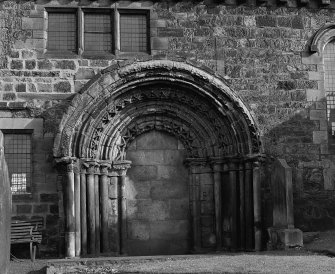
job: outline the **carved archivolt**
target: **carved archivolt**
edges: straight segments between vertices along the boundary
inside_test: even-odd
[[[317,52],[320,54],[323,52],[325,45],[331,41],[332,40],[334,40],[335,34],[335,24],[327,24],[320,28],[314,36],[312,41],[310,47],[311,52]]]
[[[177,137],[184,145],[190,158],[253,154],[260,152],[260,142],[256,127],[248,110],[239,97],[228,88],[223,79],[208,71],[190,64],[165,60],[150,60],[106,69],[86,86],[80,93],[75,96],[61,123],[59,133],[55,141],[54,153],[55,157],[73,156],[83,158],[106,160],[125,160],[128,146],[137,136],[152,130],[164,131]]]

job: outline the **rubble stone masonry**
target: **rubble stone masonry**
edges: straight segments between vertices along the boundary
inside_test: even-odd
[[[327,23],[335,23],[335,10],[330,6],[314,5],[301,7],[294,0],[282,5],[264,1],[262,5],[228,3],[229,1],[122,1],[30,1],[15,0],[0,2],[0,118],[5,121],[15,118],[43,119],[42,134],[33,134],[33,184],[32,194],[13,196],[13,215],[22,218],[44,217],[45,223],[43,243],[47,251],[57,253],[60,234],[57,224],[63,220],[62,204],[57,193],[61,190],[61,179],[53,165],[52,145],[61,118],[71,99],[100,70],[121,61],[140,59],[152,59],[167,58],[193,61],[206,66],[225,78],[230,87],[240,96],[249,107],[259,127],[265,152],[275,157],[284,158],[293,169],[295,226],[305,231],[335,228],[335,203],[334,190],[335,166],[327,122],[325,94],[323,87],[322,55],[310,52],[310,43],[316,32]],[[112,7],[150,10],[150,54],[123,54],[118,52],[106,58],[94,59],[75,54],[64,56],[49,54],[46,49],[47,33],[47,18],[46,7],[75,7],[79,5],[87,7]],[[268,194],[269,182],[264,182],[264,207],[269,199]]]

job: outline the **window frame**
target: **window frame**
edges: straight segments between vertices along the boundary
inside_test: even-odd
[[[151,54],[151,30],[150,21],[151,9],[135,9],[119,8],[116,6],[112,7],[44,7],[47,14],[47,19],[49,13],[68,13],[74,12],[76,16],[77,22],[76,43],[77,47],[76,52],[48,50],[48,39],[46,43],[45,56],[52,58],[80,58],[95,59],[99,58],[112,59],[119,57],[123,58],[135,56],[146,56]],[[84,43],[85,30],[84,29],[84,19],[85,13],[111,14],[111,26],[112,30],[111,32],[112,38],[111,45],[112,49],[110,53],[92,52],[85,52]],[[146,16],[147,41],[147,52],[129,52],[120,50],[120,14],[141,14]],[[46,28],[47,36],[48,38],[48,19],[46,22],[47,26]]]
[[[150,54],[151,51],[150,46],[150,10],[132,9],[118,9],[118,13],[119,15],[118,19],[119,23],[119,28],[118,32],[119,38],[119,49],[120,53],[127,54]],[[129,14],[136,15],[144,15],[146,18],[146,42],[147,48],[145,52],[127,51],[121,51],[121,15],[124,15],[122,14],[131,15]]]
[[[47,34],[46,49],[46,53],[50,53],[58,55],[67,55],[71,56],[75,55],[79,53],[80,29],[78,12],[78,8],[48,8],[50,7],[46,8],[45,9],[47,13],[47,17],[46,30]],[[49,13],[72,13],[75,15],[76,19],[75,43],[76,50],[75,51],[71,51],[53,50],[48,49],[49,37]]]
[[[29,135],[30,141],[30,157],[29,166],[30,164],[29,184],[26,185],[26,191],[24,192],[13,192],[11,189],[11,194],[14,195],[21,196],[25,195],[29,195],[29,196],[33,194],[33,134],[34,130],[32,129],[1,129],[4,135],[4,140],[5,142],[6,135]],[[8,167],[8,171],[10,178],[9,178],[11,186],[12,188],[12,183],[11,174],[9,169]],[[4,151],[5,158],[6,160],[6,154]]]

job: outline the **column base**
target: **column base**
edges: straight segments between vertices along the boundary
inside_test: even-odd
[[[71,258],[72,258],[76,257],[75,250],[75,232],[67,232],[65,233],[66,247],[66,257]]]
[[[285,249],[295,247],[302,247],[303,245],[303,233],[300,229],[294,228],[284,229],[286,228],[278,228],[270,227],[272,228],[268,228],[269,240],[268,245],[268,249],[272,250],[275,249]]]

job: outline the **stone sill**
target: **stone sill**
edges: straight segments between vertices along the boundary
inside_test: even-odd
[[[38,56],[39,59],[94,59],[98,60],[102,59],[107,60],[124,59],[128,59],[136,57],[142,57],[149,56],[152,54],[148,52],[121,52],[117,51],[113,54],[89,54],[84,52],[81,54],[76,53],[72,52],[55,52],[49,51],[44,53],[43,53]]]
[[[22,110],[27,108],[27,102],[0,102],[0,109],[3,110]]]
[[[122,52],[116,51],[115,54],[89,54],[84,52],[81,54],[76,53],[72,52],[66,52],[48,51],[44,53],[43,53],[38,56],[38,59],[94,59],[98,60],[102,59],[106,60],[125,59],[131,58],[138,57],[150,56],[152,54],[148,52]]]

